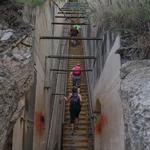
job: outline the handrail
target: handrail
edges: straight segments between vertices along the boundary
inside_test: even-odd
[[[57,93],[59,94],[55,95],[54,93],[50,93],[53,94],[54,101],[52,115],[51,120],[49,126],[48,136],[46,146],[46,150],[50,150],[54,149],[61,150],[62,141],[61,137],[62,129],[64,121],[65,103],[65,101],[63,101],[63,96],[64,95],[58,93],[66,93],[66,88],[64,91],[61,87],[60,84],[64,84],[65,87],[66,85],[66,81],[61,79],[68,75],[65,75],[57,74],[56,88],[55,93]],[[65,41],[60,41],[61,43],[59,45],[59,51],[58,53],[59,55],[65,53],[67,48],[66,49],[68,41],[67,40]],[[66,67],[67,69],[67,65],[66,63],[62,64],[60,59],[57,66],[59,68]],[[66,44],[61,44],[62,42]],[[63,83],[61,82],[62,80],[63,82]],[[64,30],[63,31],[64,33]]]
[[[90,88],[89,77],[88,72],[86,72],[87,86],[88,84],[87,89],[88,87],[88,91],[89,105],[89,111],[90,121],[91,123],[92,135],[94,135],[94,116],[92,102],[92,97]],[[86,50],[85,52],[84,42],[83,45],[84,54],[86,57]],[[87,67],[87,61],[89,60],[86,60],[85,63],[85,67]],[[83,32],[81,31],[82,36],[83,34]]]

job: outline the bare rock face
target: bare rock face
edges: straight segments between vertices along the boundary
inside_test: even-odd
[[[2,150],[3,148],[3,146],[7,138],[8,131],[11,127],[12,129],[11,120],[12,116],[16,110],[17,109],[17,105],[19,100],[19,91],[15,82],[12,78],[9,70],[8,70],[2,66],[0,66],[0,123],[1,121],[0,128],[0,149]]]
[[[125,149],[128,150],[149,150],[150,148],[150,96],[150,61],[148,60],[143,60],[141,61],[132,61],[128,62],[122,66],[121,73],[121,79],[122,77],[121,86],[121,97],[123,105],[124,114],[125,130]]]
[[[20,98],[24,96],[27,91],[28,93],[28,91],[33,83],[33,79],[34,73],[33,64],[31,54],[31,48],[25,46],[21,44],[19,46],[15,48],[4,53],[0,53],[0,123],[1,121],[0,128],[0,150],[3,150],[3,147],[15,123],[15,122],[21,114],[24,107],[24,105],[19,105]],[[24,42],[30,44],[27,42],[31,41],[31,38],[27,38]]]
[[[21,114],[25,104],[21,104],[20,99],[29,91],[34,79],[33,80],[34,73],[33,62],[31,52],[32,48],[29,46],[32,45],[32,39],[31,35],[32,33],[32,29],[30,25],[25,23],[22,18],[23,18],[23,6],[17,3],[13,0],[7,0],[0,1],[0,150],[7,149],[7,142],[14,125],[16,121]]]

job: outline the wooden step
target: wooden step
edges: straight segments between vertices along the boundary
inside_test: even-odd
[[[87,143],[83,143],[79,144],[81,143],[77,144],[79,143],[75,143],[73,144],[63,144],[63,148],[72,148],[72,150],[75,148],[87,148],[88,150],[88,146]]]
[[[82,127],[81,125],[77,127],[79,128],[75,130],[81,129],[79,130],[88,130],[88,126],[83,125]],[[71,126],[70,125],[66,125],[65,127],[64,125],[64,130],[71,130]]]
[[[89,123],[89,121],[87,120],[79,120],[79,126],[83,124],[84,124],[88,125]],[[70,123],[70,119],[69,119],[64,122],[69,124]]]
[[[81,110],[80,115],[87,115],[89,113],[82,111]],[[70,112],[69,111],[65,111],[65,115],[70,115]]]
[[[86,130],[75,130],[74,134],[78,135],[79,134],[88,134],[88,131]],[[63,134],[71,134],[72,132],[72,130],[65,130],[64,129]]]
[[[93,149],[81,148],[71,148],[73,147],[69,148],[67,147],[63,147],[63,150],[91,150]]]

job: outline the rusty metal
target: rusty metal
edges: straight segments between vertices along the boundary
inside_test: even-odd
[[[86,16],[55,16],[55,18],[89,18]]]
[[[60,96],[58,95],[62,96],[61,95],[65,96],[67,94],[56,93],[52,93],[52,95],[57,95]]]
[[[41,36],[40,39],[51,39],[55,40],[53,39],[58,40],[103,40],[101,38],[89,37],[77,37],[63,36]]]
[[[94,56],[90,56],[76,55],[65,55],[67,56],[63,55],[64,56],[60,55],[49,55],[51,56],[46,56],[46,58],[52,58],[65,59],[96,59],[96,57]]]
[[[70,12],[66,12],[65,11],[61,12],[58,12],[58,14],[86,14],[82,12],[74,12],[76,11],[72,12],[74,11]]]
[[[54,68],[50,69],[50,71],[56,71],[67,72],[71,72],[73,70],[71,69],[52,69]],[[84,72],[91,72],[93,70],[91,69],[82,69],[79,71]],[[75,71],[75,70],[74,69],[74,71]]]
[[[90,25],[86,23],[79,23],[73,22],[75,23],[71,22],[69,23],[61,22],[52,22],[52,24],[57,25]]]

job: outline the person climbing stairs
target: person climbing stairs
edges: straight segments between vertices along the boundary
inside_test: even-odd
[[[77,130],[76,128],[73,136],[72,133],[70,122],[70,115],[69,106],[71,104],[67,103],[65,105],[65,116],[63,128],[62,147],[63,150],[93,150],[93,136],[91,130],[91,124],[88,111],[89,109],[88,93],[86,80],[85,76],[86,76],[85,72],[82,72],[81,74],[80,93],[82,97],[81,111],[79,117],[79,124]],[[77,42],[79,43],[76,47],[72,47],[70,43],[69,50],[69,55],[83,55],[82,46],[81,42]],[[68,70],[71,70],[74,65],[79,64],[80,64],[82,69],[84,69],[84,60],[78,59],[69,59],[68,62]],[[67,93],[65,94],[69,95],[70,92],[71,94],[72,88],[72,80],[70,79],[70,75],[68,72],[67,89]]]

